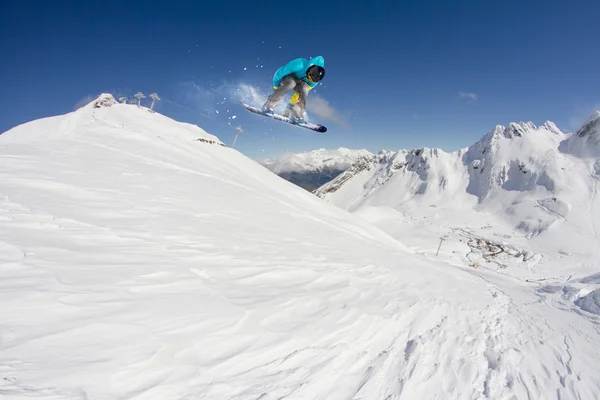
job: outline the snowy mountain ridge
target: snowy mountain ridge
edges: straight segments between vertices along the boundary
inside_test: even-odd
[[[570,137],[563,147],[563,151],[582,157],[589,158],[600,158],[600,110],[592,114],[576,133]],[[600,171],[600,165],[598,165],[598,171]]]
[[[364,184],[364,192],[357,194],[357,198],[363,198],[387,182],[398,172],[418,177],[418,184],[410,186],[407,196],[422,195],[436,188],[439,193],[446,191],[453,196],[462,191],[477,197],[478,201],[482,202],[490,192],[499,187],[509,190],[530,189],[535,186],[543,186],[552,191],[553,183],[544,169],[555,162],[560,157],[559,146],[571,136],[561,132],[554,123],[548,121],[538,128],[531,122],[511,123],[507,126],[498,125],[487,133],[475,144],[455,152],[448,153],[440,149],[423,148],[410,151],[386,152],[371,156],[371,162],[365,164],[364,160],[359,163],[360,168],[352,168],[333,181],[318,190],[317,195],[323,197],[340,189],[342,182],[346,182],[363,169],[374,170]],[[535,157],[541,153],[543,157]]]
[[[139,119],[130,131],[137,133],[152,131],[151,127],[153,123],[161,125],[168,124],[170,129],[169,137],[187,141],[198,141],[225,146],[216,136],[212,135],[195,125],[175,121],[159,113],[152,112],[147,108],[117,103],[112,94],[104,93],[97,98],[74,112],[58,116],[45,118],[26,123],[9,130],[1,135],[4,143],[12,142],[17,143],[36,142],[63,138],[79,134],[89,125],[97,122],[102,128],[119,129],[125,129],[125,125],[116,123],[105,117],[117,115],[123,116],[138,115]]]
[[[525,250],[528,239],[510,235],[492,215],[470,212],[461,200],[479,204],[478,196],[466,193],[468,170],[461,157],[433,149],[405,152],[384,152],[360,159],[351,169],[355,173],[334,195],[371,183],[368,199],[353,216],[280,178],[195,125],[181,123],[134,105],[116,104],[106,95],[68,115],[33,121],[0,134],[0,394],[2,398],[79,399],[336,399],[532,398],[597,399],[600,392],[600,369],[598,237],[588,238],[598,207],[589,190],[593,177],[573,195],[557,193],[557,202],[546,196],[530,212],[554,217],[563,235],[553,251]],[[409,196],[418,207],[401,211],[385,205],[408,189],[423,193]],[[489,170],[497,167],[491,162],[515,147],[499,137],[495,158],[486,161],[480,151],[471,154]],[[480,203],[496,200],[515,207],[515,192],[491,190]],[[556,164],[583,174],[586,165],[558,156]],[[567,254],[572,240],[588,246],[587,254]],[[556,188],[565,185],[549,171]],[[452,175],[461,164],[463,176]],[[547,196],[545,187],[535,193]]]

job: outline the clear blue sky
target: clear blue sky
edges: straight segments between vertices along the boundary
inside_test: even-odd
[[[492,1],[298,1],[290,2],[168,1],[3,1],[0,16],[0,132],[33,119],[70,112],[75,106],[104,91],[117,96],[156,92],[164,99],[158,104],[158,111],[178,120],[194,123],[231,144],[237,124],[245,130],[235,147],[252,158],[274,157],[285,151],[297,152],[320,148],[364,148],[373,151],[427,146],[453,150],[469,145],[495,125],[528,119],[539,125],[549,119],[568,132],[600,103],[600,54],[598,50],[600,2],[552,0]],[[323,83],[309,97],[309,103],[326,102],[336,115],[337,123],[309,112],[309,118],[328,126],[329,132],[321,135],[256,116],[242,109],[230,92],[251,86],[268,95],[274,70],[293,58],[324,55],[327,74]]]

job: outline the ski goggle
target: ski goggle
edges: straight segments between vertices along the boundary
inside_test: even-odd
[[[314,83],[321,81],[325,75],[325,71],[323,67],[313,65],[313,66],[309,67],[307,71],[307,76],[310,81]]]

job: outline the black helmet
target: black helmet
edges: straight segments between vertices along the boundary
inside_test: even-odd
[[[323,67],[315,65],[311,65],[307,70],[307,77],[308,77],[310,81],[316,83],[322,80],[325,75],[325,71]]]

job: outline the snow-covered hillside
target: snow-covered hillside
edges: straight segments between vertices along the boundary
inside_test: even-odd
[[[435,257],[436,237],[416,252],[364,220],[322,200],[280,178],[201,129],[131,105],[117,104],[108,95],[75,112],[22,125],[0,136],[0,394],[2,399],[420,399],[527,398],[598,399],[600,394],[599,275],[580,276],[559,284],[528,283],[463,263],[445,248]],[[393,168],[395,155],[378,155]],[[422,155],[412,154],[404,159],[418,161]],[[551,212],[561,212],[542,203]]]

